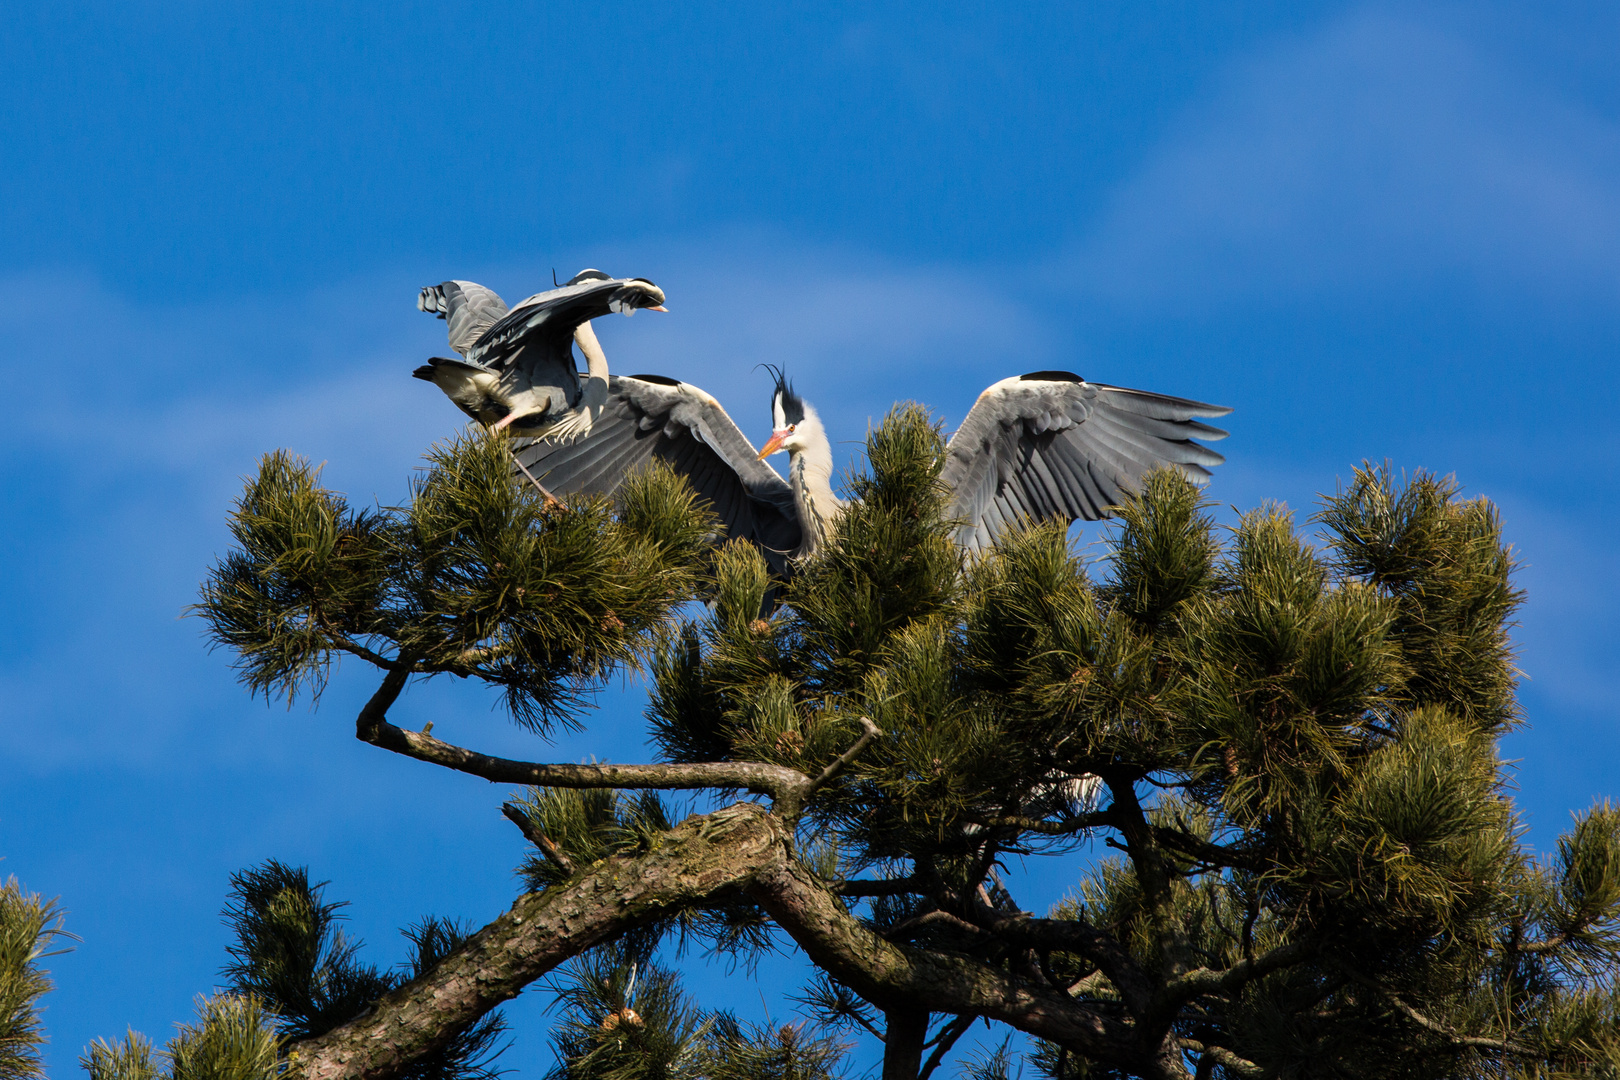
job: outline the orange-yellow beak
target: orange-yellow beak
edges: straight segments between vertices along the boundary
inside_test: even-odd
[[[792,433],[790,430],[773,431],[773,433],[758,455],[760,461],[778,451],[786,437]]]

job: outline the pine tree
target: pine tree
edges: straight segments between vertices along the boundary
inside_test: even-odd
[[[254,693],[319,696],[332,660],[346,654],[379,669],[380,685],[356,721],[365,743],[519,789],[502,808],[527,842],[523,892],[510,911],[471,937],[438,925],[407,980],[365,982],[306,877],[273,864],[239,877],[233,911],[252,929],[232,959],[233,990],[274,1023],[289,1076],[412,1076],[524,987],[548,977],[560,1000],[554,1077],[570,1080],[834,1076],[849,1031],[883,1039],[883,1080],[925,1080],[944,1067],[983,1077],[1513,1077],[1620,1076],[1620,812],[1605,804],[1580,814],[1549,860],[1526,851],[1497,742],[1521,720],[1509,628],[1520,599],[1494,507],[1438,477],[1365,467],[1312,518],[1313,540],[1285,508],[1267,505],[1220,529],[1192,484],[1164,471],[1120,512],[1100,560],[1083,560],[1059,526],[1030,526],[979,558],[956,549],[938,482],[944,442],[925,412],[902,406],[872,432],[835,539],[787,583],[773,581],[757,551],[725,540],[680,478],[657,469],[630,482],[616,505],[580,497],[558,506],[510,479],[506,443],[479,434],[436,449],[404,508],[360,511],[321,487],[316,471],[282,452],[268,457],[231,518],[237,547],[206,580],[199,609]],[[543,736],[557,724],[589,724],[592,690],[627,667],[650,676],[649,720],[662,761],[645,765],[550,764],[499,759],[388,723],[387,711],[413,681],[453,673],[499,692],[512,719]],[[790,940],[820,971],[800,996],[810,1022],[752,1028],[685,997],[664,941],[738,956]],[[1021,908],[1015,858],[1063,858],[1082,869],[1067,900],[1038,915]],[[276,980],[348,965],[352,981],[300,998]],[[1008,1036],[997,1051],[956,1054],[967,1027],[983,1019]],[[658,791],[693,791],[715,808],[676,822]],[[96,1075],[139,1074],[140,1047],[130,1043]],[[329,1027],[328,1003],[376,995],[362,1014]]]

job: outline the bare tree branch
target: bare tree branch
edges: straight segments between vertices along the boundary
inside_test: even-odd
[[[858,719],[862,729],[862,734],[852,746],[832,762],[816,777],[812,781],[804,793],[807,796],[826,784],[844,771],[882,732],[869,717],[863,716]]]
[[[945,1056],[972,1024],[976,1018],[970,1014],[953,1018],[939,1033],[932,1053],[925,1063],[917,1076],[917,1080],[927,1080],[937,1068]]]
[[[473,775],[497,783],[568,788],[658,789],[669,790],[712,788],[740,789],[778,799],[796,797],[811,780],[802,773],[783,766],[751,762],[628,765],[600,764],[534,763],[489,756],[454,745],[422,733],[405,730],[384,721],[360,736],[364,741],[399,754]]]
[[[486,755],[439,740],[426,732],[409,731],[386,722],[386,712],[400,694],[411,672],[411,661],[402,661],[393,667],[357,719],[357,739],[393,752],[499,783],[568,788],[658,789],[663,790],[738,789],[771,797],[777,814],[791,823],[814,791],[837,776],[882,733],[868,717],[859,718],[864,731],[855,744],[813,778],[788,767],[756,762],[726,762],[636,765],[539,763],[518,761]]]

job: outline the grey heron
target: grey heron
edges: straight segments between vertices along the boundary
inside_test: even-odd
[[[983,550],[1020,521],[1101,519],[1136,490],[1149,470],[1169,464],[1202,484],[1224,457],[1195,439],[1214,441],[1228,433],[1200,421],[1226,415],[1231,409],[1185,399],[1087,381],[1068,371],[1040,371],[999,381],[982,392],[949,442],[941,480],[951,494],[949,518],[960,523],[955,539],[967,551]],[[772,435],[758,452],[714,398],[693,385],[656,375],[611,376],[602,413],[588,437],[569,442],[542,438],[514,450],[518,463],[558,492],[612,493],[632,469],[658,458],[670,462],[713,507],[731,535],[756,542],[776,571],[786,572],[834,535],[843,503],[833,494],[831,445],[816,411],[796,393],[782,372],[773,368]],[[790,454],[786,480],[763,460],[780,450]]]
[[[663,311],[664,293],[648,280],[612,278],[597,270],[584,270],[562,286],[529,297],[509,310],[497,293],[475,282],[449,281],[420,290],[418,307],[448,321],[449,344],[465,359],[434,358],[413,372],[414,376],[434,383],[465,413],[489,427],[531,437],[574,439],[587,432],[606,400],[609,373],[606,360],[589,321],[613,311],[629,315],[640,307]],[[570,342],[577,342],[587,362],[587,377],[581,382]]]

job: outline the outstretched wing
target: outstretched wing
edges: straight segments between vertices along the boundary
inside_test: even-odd
[[[695,386],[660,376],[610,376],[606,403],[587,434],[569,442],[536,440],[516,448],[517,459],[554,494],[581,492],[612,494],[630,472],[654,460],[664,460],[687,478],[699,495],[711,505],[731,537],[745,537],[760,546],[773,570],[782,574],[788,570],[787,554],[800,545],[800,527],[791,488],[769,465],[757,459],[757,451],[715,399]]]
[[[467,353],[467,359],[501,368],[524,352],[537,351],[548,359],[568,355],[569,345],[576,326],[617,310],[629,314],[638,308],[660,306],[665,299],[662,291],[645,279],[615,279],[595,271],[584,271],[564,286],[527,297],[485,331]]]
[[[486,287],[470,281],[453,280],[421,289],[417,307],[448,321],[449,346],[465,357],[479,337],[508,313],[507,306],[500,296]]]
[[[1047,371],[1002,380],[983,392],[950,442],[942,479],[952,492],[951,516],[962,523],[957,540],[970,551],[988,547],[1014,523],[1054,518],[1095,520],[1110,516],[1110,509],[1138,490],[1145,475],[1154,468],[1174,464],[1200,484],[1210,477],[1209,468],[1223,462],[1225,457],[1192,439],[1223,439],[1227,432],[1196,420],[1227,415],[1228,408],[1148,392],[1086,382],[1070,372]]]

